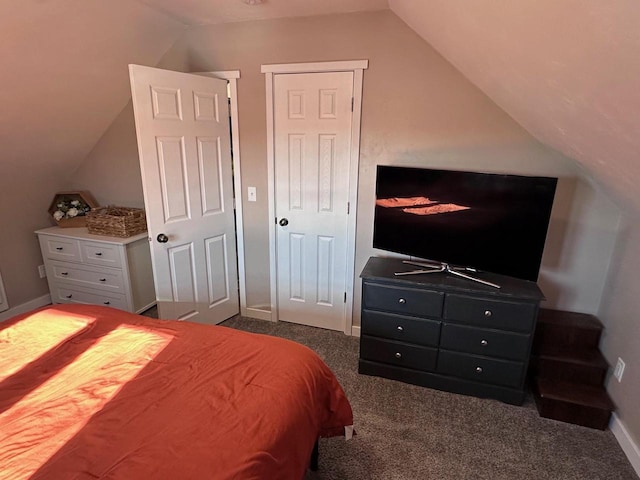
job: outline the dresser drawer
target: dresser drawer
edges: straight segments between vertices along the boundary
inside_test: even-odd
[[[48,273],[54,280],[66,283],[120,293],[124,292],[125,286],[122,269],[109,269],[102,267],[55,261],[49,262],[50,270]]]
[[[444,324],[442,327],[442,334],[440,342],[441,348],[482,355],[500,357],[510,359],[523,361],[527,358],[529,351],[530,336],[516,333],[484,329],[452,324]]]
[[[367,335],[417,344],[429,346],[437,346],[439,341],[440,335],[441,322],[436,320],[420,319],[393,314],[367,310],[363,310],[362,315],[362,335]]]
[[[399,314],[422,316],[437,317],[441,316],[444,294],[441,292],[396,287],[384,285],[367,283],[365,282],[363,289],[363,300],[364,308],[374,310],[383,310]]]
[[[115,268],[122,268],[121,251],[118,246],[109,244],[83,241],[81,244],[82,253],[85,263],[95,265],[105,266]]]
[[[94,291],[87,289],[82,289],[77,287],[60,284],[54,284],[51,294],[54,303],[75,303],[103,305],[121,309],[128,310],[127,303],[124,295],[107,292]]]
[[[523,376],[523,363],[494,359],[476,355],[470,355],[440,350],[438,358],[437,372],[444,374],[477,381],[483,383],[488,383],[518,388],[522,386]]]
[[[444,312],[444,319],[476,325],[481,327],[502,329],[525,332],[533,331],[536,313],[536,305],[528,303],[519,303],[487,299],[457,294],[448,294],[445,301]]]
[[[421,370],[434,371],[436,366],[437,350],[433,348],[412,345],[401,342],[380,339],[363,335],[360,340],[360,355],[363,359],[392,365]]]
[[[74,261],[81,262],[80,245],[77,240],[62,237],[41,235],[40,239],[43,256],[45,258],[64,261]]]

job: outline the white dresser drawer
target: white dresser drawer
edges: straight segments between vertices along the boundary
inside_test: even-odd
[[[50,270],[48,274],[57,281],[74,285],[100,289],[106,291],[110,291],[118,293],[124,293],[125,285],[122,269],[110,269],[102,267],[55,261],[49,262]]]
[[[121,309],[127,310],[127,302],[124,295],[108,292],[103,292],[62,284],[55,283],[51,289],[52,301],[55,303],[75,303],[103,305]]]
[[[115,268],[122,268],[122,264],[120,252],[121,250],[118,246],[104,243],[81,241],[80,245],[84,262],[88,264],[104,266]]]
[[[136,313],[142,312],[156,303],[149,243],[146,233],[124,238],[90,234],[85,227],[70,228],[50,227],[36,231],[40,241],[43,259],[53,303],[86,303],[111,306]]]
[[[41,235],[40,240],[44,258],[66,261],[72,261],[81,262],[80,244],[79,241],[74,239],[55,236],[51,236]]]

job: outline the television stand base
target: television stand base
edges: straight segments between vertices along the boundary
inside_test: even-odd
[[[460,267],[452,266],[444,262],[426,262],[404,261],[402,263],[415,266],[422,267],[421,269],[404,272],[395,272],[394,276],[414,275],[436,273],[442,272],[447,273],[476,282],[499,289],[501,287],[494,283],[484,280],[478,278],[463,272],[469,271],[472,272],[476,272],[476,270],[468,267]]]

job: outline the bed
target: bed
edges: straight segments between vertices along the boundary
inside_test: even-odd
[[[4,479],[205,479],[275,479],[298,480],[304,477],[319,437],[350,436],[353,422],[350,404],[333,373],[315,353],[303,345],[279,338],[187,322],[155,320],[106,307],[85,305],[55,305],[0,323],[0,476]]]

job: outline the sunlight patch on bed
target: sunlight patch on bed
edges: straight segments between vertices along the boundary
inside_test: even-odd
[[[27,478],[34,473],[90,421],[91,417],[97,413],[156,356],[166,347],[173,337],[169,335],[150,331],[140,327],[123,325],[108,333],[61,371],[19,401],[11,408],[0,415],[0,464],[16,478]],[[29,463],[29,459],[39,460]]]
[[[94,322],[96,318],[79,315],[69,315],[62,321],[59,317],[59,312],[55,310],[46,310],[28,316],[15,324],[0,330],[0,364],[3,368],[0,372],[0,382],[14,374],[81,331]]]

